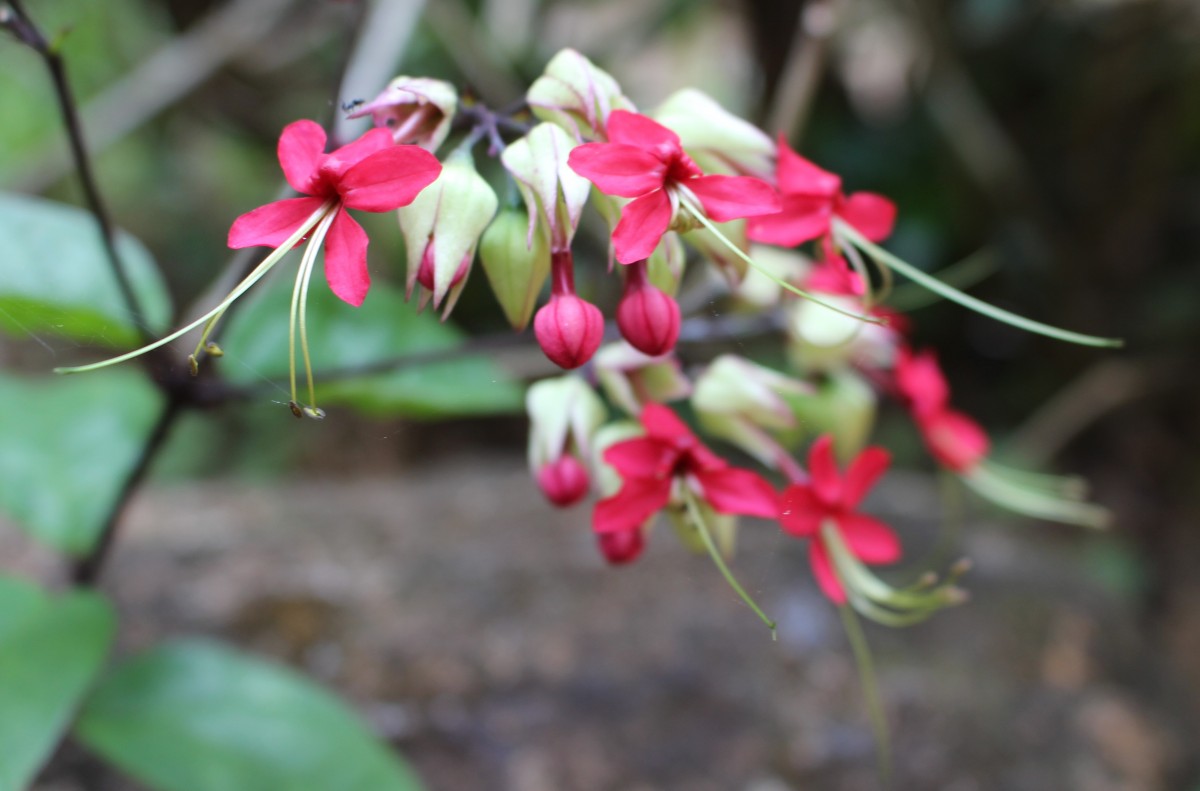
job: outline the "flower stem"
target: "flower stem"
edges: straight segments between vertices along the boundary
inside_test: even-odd
[[[121,355],[91,364],[80,366],[55,368],[54,372],[60,374],[82,373],[110,366],[132,359],[169,343],[219,316],[236,300],[271,270],[295,244],[299,242],[335,203],[329,200],[301,224],[293,234],[273,251],[214,308],[197,319],[180,329],[152,343]]]
[[[886,787],[890,783],[891,768],[890,732],[874,668],[873,660],[865,634],[851,605],[844,604],[838,607],[841,619],[857,665],[865,703],[874,734],[875,739],[882,785]]]
[[[1015,314],[966,294],[916,268],[883,248],[871,242],[849,224],[835,217],[833,221],[834,233],[844,242],[848,242],[872,256],[876,261],[886,265],[918,284],[954,302],[1001,322],[1041,335],[1081,345],[1109,348],[1122,347],[1124,343],[1123,339],[1107,338],[1083,334],[1059,328]]]
[[[755,613],[769,629],[773,640],[777,640],[777,627],[775,622],[766,615],[753,599],[738,582],[728,568],[703,518],[698,505],[695,500],[695,495],[683,486],[686,505],[693,522],[715,564],[731,587]]]
[[[864,322],[874,324],[887,324],[886,319],[869,316],[840,308],[780,278],[756,262],[723,234],[707,217],[702,210],[693,206],[689,200],[681,199],[679,205],[686,210],[704,227],[725,245],[738,258],[784,289],[796,295],[842,315]]]

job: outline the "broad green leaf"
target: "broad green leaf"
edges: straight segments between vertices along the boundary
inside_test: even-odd
[[[101,668],[114,634],[115,618],[110,604],[98,594],[78,592],[51,599],[34,586],[8,578],[0,578],[0,791],[22,791],[66,732],[72,715]]]
[[[102,246],[100,233],[93,217],[82,209],[28,196],[0,193],[0,238],[5,239],[0,258],[0,329],[19,336],[46,333],[96,345],[120,348],[134,345],[139,339]],[[149,252],[134,238],[121,232],[118,237],[118,250],[124,262],[131,285],[144,308],[149,329],[156,334],[164,330],[170,318],[170,300]]]
[[[124,663],[101,683],[79,719],[75,734],[87,747],[143,783],[161,791],[285,790],[290,791],[415,791],[422,787],[412,773],[334,696],[290,670],[239,653],[221,645],[199,641],[180,641],[157,647]]]
[[[86,553],[92,546],[127,474],[131,471],[161,408],[161,396],[137,370],[106,370],[72,377],[20,377],[0,373],[0,509],[12,516],[30,535],[60,550],[76,554]]]
[[[414,305],[406,304],[398,291],[377,282],[362,307],[354,308],[335,298],[317,272],[310,290],[307,323],[313,365],[318,378],[340,371],[372,365],[410,355],[454,349],[464,341],[464,332],[442,323],[432,313],[418,314]],[[483,355],[430,362],[414,362],[387,372],[331,378],[317,384],[319,405],[343,403],[373,414],[436,417],[487,414],[521,410],[523,402],[522,389],[511,377]],[[288,323],[292,284],[286,276],[275,277],[218,336],[226,357],[220,361],[224,375],[239,383],[261,382],[263,378],[286,379],[288,368]]]

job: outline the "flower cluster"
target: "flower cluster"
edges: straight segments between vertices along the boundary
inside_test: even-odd
[[[1102,525],[1106,513],[1084,501],[1079,481],[1013,471],[989,458],[990,440],[978,422],[950,406],[950,390],[933,352],[913,350],[907,319],[886,305],[893,273],[999,320],[1058,338],[1100,346],[1113,342],[1044,325],[989,306],[938,281],[880,247],[897,225],[897,206],[881,194],[844,191],[842,180],[691,88],[676,93],[652,113],[639,113],[611,76],[573,50],[557,54],[526,94],[528,113],[506,117],[460,98],[447,82],[399,76],[374,100],[356,105],[377,127],[329,153],[324,130],[309,120],[285,127],[277,151],[286,182],[299,194],[238,216],[229,232],[228,246],[275,248],[223,300],[193,323],[150,346],[77,371],[123,361],[205,326],[190,365],[220,350],[207,339],[228,307],[301,243],[307,245],[299,263],[289,319],[292,412],[317,418],[305,314],[310,277],[322,252],[326,282],[350,306],[362,305],[370,289],[366,234],[348,211],[395,212],[405,241],[407,294],[449,315],[467,286],[477,251],[489,285],[507,320],[519,331],[531,324],[544,356],[567,373],[537,381],[528,391],[530,473],[539,490],[555,506],[571,507],[596,494],[591,523],[600,552],[612,564],[640,557],[658,515],[664,514],[685,546],[708,553],[733,587],[769,623],[727,568],[741,517],[773,522],[783,534],[807,542],[815,582],[829,599],[885,623],[910,623],[963,598],[955,583],[960,570],[895,588],[867,568],[901,558],[900,535],[862,510],[869,491],[891,463],[887,451],[867,445],[881,396],[892,397],[907,411],[935,461],[982,495],[1021,514],[1073,523]],[[675,349],[688,334],[677,292],[695,286],[767,320],[785,345],[779,369],[728,353],[685,367]],[[607,226],[608,264],[576,279],[576,238],[589,205]],[[744,454],[747,466],[737,466],[704,444],[680,413],[692,415],[698,430]],[[475,146],[485,140],[506,185],[494,184],[477,171]],[[308,379],[308,400],[297,398],[297,348]],[[448,154],[436,156],[447,140],[457,144]],[[705,278],[705,262],[721,278]],[[626,414],[612,420],[609,405]],[[796,456],[807,445],[807,464]]]

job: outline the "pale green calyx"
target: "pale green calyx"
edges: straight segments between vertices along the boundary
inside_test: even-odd
[[[450,312],[464,285],[481,235],[496,213],[499,201],[490,186],[476,171],[470,154],[460,150],[447,159],[437,180],[422,191],[411,204],[397,210],[401,229],[405,238],[407,257],[406,294],[410,297],[417,282],[430,291],[435,308],[449,296],[443,316]]]
[[[774,306],[779,303],[783,290],[778,281],[795,282],[812,267],[812,261],[808,257],[796,251],[768,245],[751,245],[749,254],[765,273],[757,269],[750,269],[736,289],[737,296],[742,300],[756,306],[765,308]]]
[[[602,496],[612,496],[622,487],[623,480],[620,474],[603,460],[603,453],[610,447],[619,442],[644,435],[644,430],[640,422],[629,420],[621,420],[605,424],[592,436],[592,468],[595,473],[596,489]]]
[[[520,139],[507,147],[501,156],[505,168],[511,173],[528,208],[530,217],[527,244],[532,246],[537,224],[543,224],[548,230],[552,250],[561,251],[569,248],[590,190],[590,182],[576,173],[567,164],[569,154],[576,142],[561,128],[551,123],[541,123]]]
[[[591,139],[606,139],[605,127],[609,113],[616,109],[635,110],[634,106],[622,93],[616,80],[580,53],[570,48],[559,51],[548,63],[543,73],[527,91],[526,100],[539,119],[557,124],[578,140]]]
[[[532,239],[532,245],[528,244],[527,229],[530,223],[525,211],[515,208],[501,211],[484,233],[479,245],[479,256],[493,293],[513,328],[519,331],[527,326],[536,306],[538,296],[550,271],[551,254],[545,229],[539,229]]]
[[[655,120],[677,133],[684,148],[705,173],[747,175],[771,180],[775,171],[776,145],[766,134],[752,124],[730,113],[711,97],[696,89],[688,88],[676,92],[666,99],[654,113]]]
[[[526,406],[530,419],[528,455],[531,470],[535,473],[545,465],[558,460],[572,446],[584,460],[591,455],[592,439],[606,417],[606,410],[600,398],[582,378],[575,374],[541,380],[532,385],[527,392]]]
[[[691,381],[683,374],[678,360],[671,354],[655,357],[648,356],[622,341],[604,346],[598,351],[593,360],[597,378],[608,399],[632,416],[638,416],[647,402],[664,403],[688,397],[692,391]]]
[[[356,108],[348,117],[355,118],[370,114],[376,127],[388,129],[397,144],[415,144],[434,153],[449,133],[458,102],[458,96],[455,87],[450,82],[424,77],[398,76],[391,81],[386,89],[371,101]]]
[[[828,433],[833,435],[835,452],[841,460],[848,461],[865,446],[873,426],[876,412],[877,398],[874,388],[851,368],[845,367],[829,372],[815,394],[791,396],[787,399],[806,434],[813,436]],[[788,439],[800,440],[799,436]]]

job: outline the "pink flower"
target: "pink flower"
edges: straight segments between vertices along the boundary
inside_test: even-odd
[[[612,238],[617,261],[627,264],[648,258],[671,225],[682,199],[694,207],[697,202],[710,219],[720,222],[778,212],[779,199],[770,186],[758,179],[742,176],[706,176],[684,151],[677,133],[646,117],[626,110],[613,110],[607,121],[608,143],[585,143],[571,150],[568,165],[606,194],[634,199],[623,208]]]
[[[420,191],[436,179],[442,167],[432,155],[418,147],[394,145],[389,131],[374,128],[355,141],[325,155],[326,132],[313,121],[301,120],[286,126],[278,143],[278,157],[288,184],[307,197],[276,201],[237,217],[230,230],[227,244],[233,249],[255,246],[279,247],[305,223],[317,224],[312,216],[326,207],[319,219],[336,212],[324,238],[326,278],[332,291],[342,300],[356,307],[363,302],[370,285],[366,254],[368,242],[365,230],[346,212],[346,208],[380,213],[408,205]]]
[[[604,323],[603,316],[597,307],[577,296],[574,290],[572,253],[568,250],[551,254],[551,296],[549,302],[538,310],[534,318],[535,335],[542,350],[551,361],[565,369],[574,369],[588,362],[598,349],[603,337]]]
[[[965,472],[976,466],[987,454],[990,444],[989,438],[981,426],[966,414],[951,409],[949,405],[950,393],[948,385],[934,353],[928,350],[915,354],[905,347],[898,352],[894,373],[896,388],[907,403],[929,451],[940,464],[955,472]]]
[[[672,501],[676,485],[689,487],[717,512],[774,518],[778,515],[777,493],[765,479],[751,471],[733,467],[706,448],[672,410],[660,404],[650,403],[643,408],[640,419],[646,432],[644,436],[615,443],[604,452],[603,459],[618,472],[623,484],[616,494],[597,502],[593,516],[593,528],[600,535],[640,530],[649,518]]]
[[[538,472],[536,478],[537,484],[545,496],[553,505],[564,508],[574,505],[586,496],[590,487],[590,477],[582,462],[573,455],[565,454],[558,459],[544,465]]]
[[[830,247],[832,219],[838,217],[856,229],[871,241],[881,241],[891,234],[896,214],[895,204],[882,195],[866,192],[843,195],[841,177],[822,169],[793,151],[781,134],[778,141],[777,186],[781,196],[782,208],[778,213],[749,219],[747,229],[749,238],[757,242],[792,247],[814,239],[821,239]]]
[[[846,593],[834,570],[821,530],[827,524],[835,527],[852,553],[867,564],[891,563],[900,558],[901,550],[898,538],[889,526],[873,518],[858,513],[856,509],[872,485],[886,470],[890,463],[890,455],[880,447],[868,447],[848,467],[844,476],[839,474],[834,456],[831,435],[823,435],[812,446],[809,459],[810,482],[791,484],[783,493],[778,518],[784,531],[799,538],[811,538],[810,562],[818,584],[829,599],[840,605],[847,601]]]

